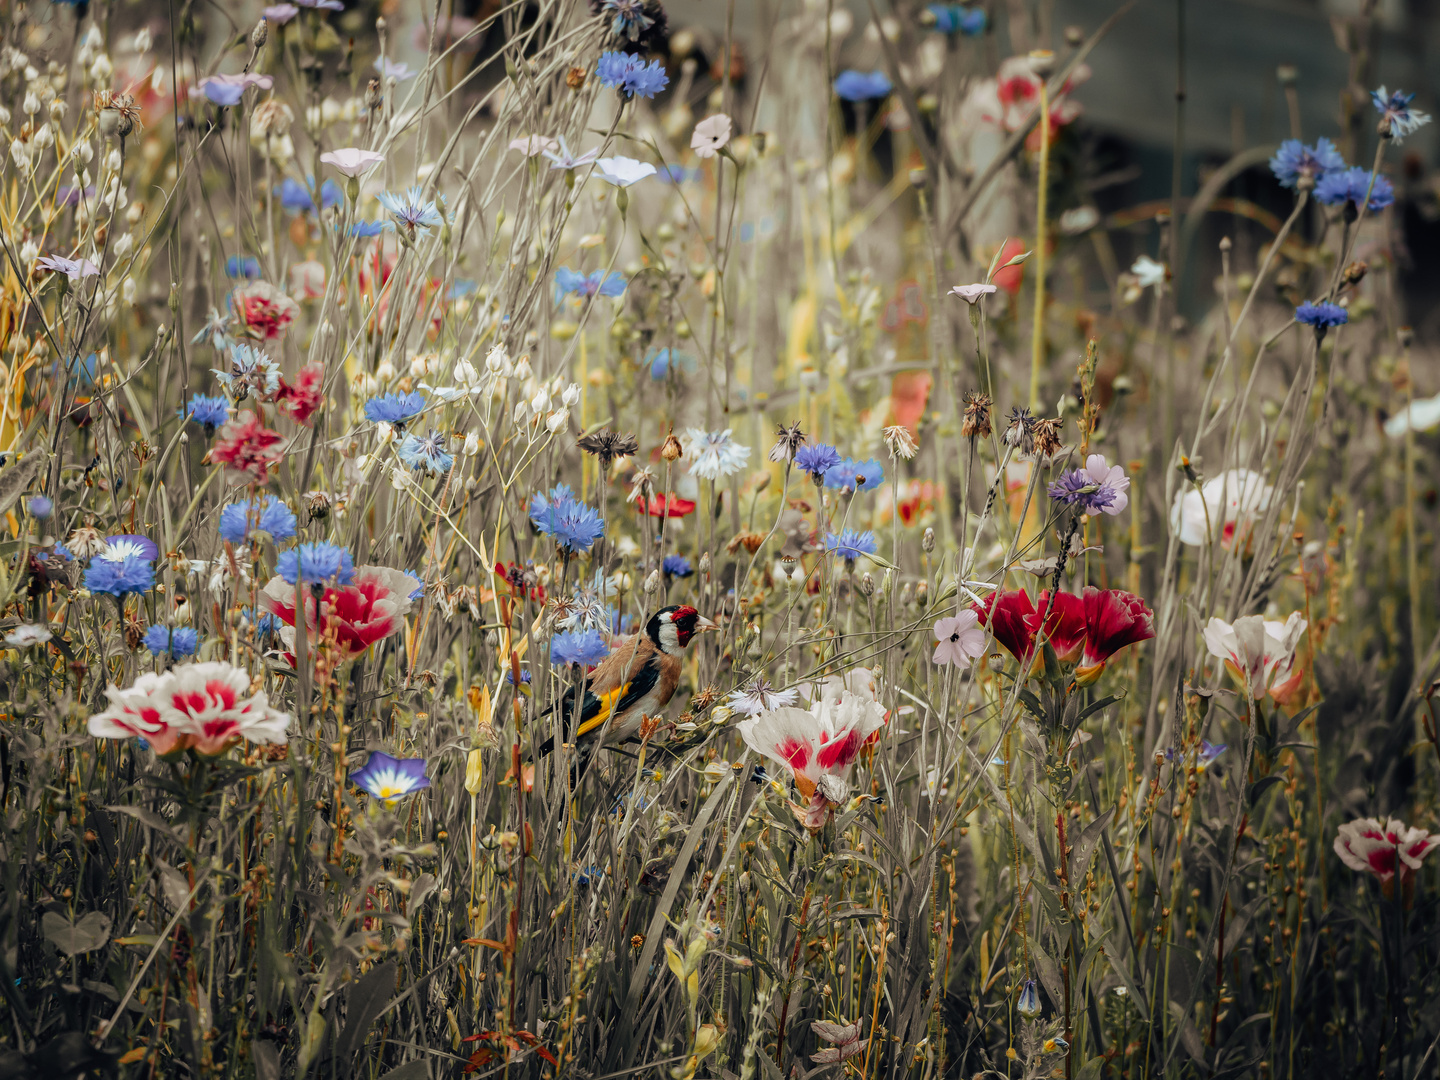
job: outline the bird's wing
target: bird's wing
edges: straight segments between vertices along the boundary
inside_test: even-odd
[[[661,668],[652,655],[637,668],[626,682],[598,694],[586,691],[585,705],[574,737],[579,738],[603,725],[613,715],[622,715],[640,701],[654,688],[661,677]]]

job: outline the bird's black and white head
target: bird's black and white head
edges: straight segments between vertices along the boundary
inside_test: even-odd
[[[695,633],[715,628],[715,624],[699,614],[695,608],[687,606],[668,606],[658,611],[646,624],[646,633],[663,652],[673,656],[681,656]]]

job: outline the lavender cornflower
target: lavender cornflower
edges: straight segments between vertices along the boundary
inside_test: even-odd
[[[1316,184],[1315,196],[1318,201],[1327,206],[1346,204],[1357,210],[1362,203],[1366,204],[1369,210],[1378,211],[1394,203],[1393,184],[1386,178],[1377,174],[1371,187],[1371,174],[1363,168],[1357,166],[1325,174]],[[1367,190],[1370,198],[1366,203]]]
[[[353,580],[355,571],[350,553],[345,548],[325,542],[304,543],[281,554],[277,562],[276,571],[288,584],[295,585],[298,578],[305,583],[316,586],[333,583],[348,585]]]
[[[608,51],[601,56],[597,64],[596,73],[602,85],[616,89],[630,97],[652,98],[666,87],[669,81],[664,65],[657,60],[647,62],[641,57],[624,52]]]
[[[802,446],[796,450],[794,456],[794,463],[796,467],[810,476],[817,487],[822,486],[827,472],[842,462],[842,457],[833,446],[821,443]]]
[[[1114,516],[1122,512],[1128,504],[1128,491],[1130,480],[1119,465],[1109,466],[1104,455],[1095,454],[1088,457],[1084,467],[1070,470],[1049,486],[1049,495],[1055,501],[1065,503],[1085,513],[1101,512]]]
[[[97,275],[101,272],[98,267],[89,260],[84,258],[73,260],[58,255],[41,257],[36,261],[39,267],[63,274],[73,283],[85,277]]]
[[[1327,173],[1346,168],[1344,159],[1328,138],[1319,138],[1313,147],[1306,147],[1297,139],[1285,140],[1274,157],[1269,160],[1270,168],[1282,187],[1295,188],[1305,180],[1316,182]]]
[[[1397,90],[1390,94],[1384,85],[1372,93],[1372,102],[1377,111],[1381,113],[1382,134],[1386,134],[1398,142],[1431,121],[1429,114],[1409,107],[1415,95]]]
[[[608,657],[610,650],[604,635],[597,629],[588,629],[555,635],[551,643],[550,660],[553,667],[574,664],[593,666]]]
[[[827,470],[824,476],[824,486],[848,492],[868,491],[880,486],[884,479],[883,465],[877,460],[873,458],[860,462],[850,458],[846,458]]]
[[[454,463],[454,456],[444,451],[444,437],[440,432],[433,431],[423,437],[412,434],[406,436],[398,449],[398,455],[404,463],[414,469],[423,469],[434,475],[442,475],[448,472]]]

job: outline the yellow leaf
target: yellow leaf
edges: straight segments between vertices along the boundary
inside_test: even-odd
[[[474,796],[479,794],[483,786],[483,755],[481,750],[477,748],[471,750],[467,757],[465,779],[464,784],[468,793]]]
[[[146,1055],[148,1048],[145,1046],[139,1046],[127,1052],[118,1059],[118,1064],[131,1064],[143,1060]]]
[[[684,979],[683,958],[672,942],[667,940],[665,945],[668,967],[677,978]]]

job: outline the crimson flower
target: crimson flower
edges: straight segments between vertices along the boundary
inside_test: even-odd
[[[982,602],[973,602],[970,606],[978,615],[981,625],[985,626],[1002,646],[1019,660],[1024,660],[1030,650],[1033,639],[1033,629],[1028,626],[1028,620],[1037,617],[1031,597],[1022,590],[998,590]]]
[[[1077,670],[1077,680],[1083,685],[1093,682],[1103,670],[1109,658],[1125,647],[1154,637],[1153,613],[1141,598],[1123,590],[1102,590],[1087,586],[1082,594],[1086,639],[1081,666]]]
[[[1060,662],[1072,662],[1079,658],[1086,641],[1086,621],[1082,597],[1066,592],[1057,592],[1052,603],[1050,591],[1046,590],[1039,594],[1034,615],[1026,618],[1025,623],[1027,630],[1033,635],[1039,632],[1042,615],[1046,618],[1045,639],[1055,651]]]
[[[411,595],[420,588],[420,582],[409,574],[382,566],[364,566],[356,568],[350,585],[326,587],[318,599],[311,590],[304,594],[307,628],[311,643],[321,638],[334,644],[346,661],[360,656],[372,645],[399,631],[411,606]],[[288,649],[293,649],[296,620],[296,587],[277,575],[266,586],[260,598],[261,605],[285,624],[280,634]],[[293,665],[294,652],[286,654]]]
[[[636,505],[649,516],[656,517],[682,518],[693,512],[697,505],[695,501],[685,499],[673,494],[661,496],[652,494],[647,502],[639,498],[636,499]]]
[[[299,305],[283,291],[265,281],[258,281],[236,290],[231,294],[231,302],[236,314],[251,336],[273,341],[281,337],[299,314]]]
[[[257,415],[247,410],[239,413],[222,428],[209,454],[210,460],[247,475],[256,482],[264,482],[269,469],[284,457],[278,445],[284,441],[281,435],[265,427]]]
[[[282,376],[275,398],[276,408],[297,423],[308,427],[323,400],[324,365],[317,362],[308,365],[301,369],[294,384],[289,384]]]

